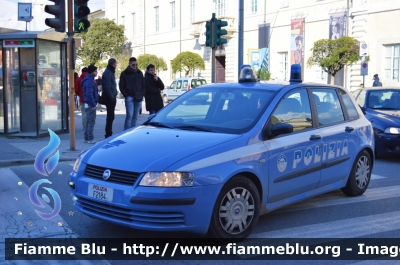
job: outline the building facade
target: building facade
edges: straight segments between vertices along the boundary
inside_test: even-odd
[[[311,53],[314,42],[320,39],[337,38],[344,35],[353,37],[367,45],[366,50],[369,56],[368,67],[366,76],[361,75],[361,61],[343,69],[335,78],[335,83],[351,88],[358,87],[365,79],[365,86],[372,86],[372,75],[378,73],[384,86],[400,86],[399,72],[400,34],[395,25],[400,24],[400,1],[395,0],[244,0],[244,18],[243,63],[250,64],[255,68],[267,67],[273,79],[288,80],[290,65],[294,63],[303,64],[303,81],[325,83],[329,83],[329,77],[317,66],[307,67],[307,60]],[[216,82],[235,82],[238,78],[238,49],[239,45],[238,18],[239,0],[114,0],[105,2],[105,17],[125,26],[125,34],[132,49],[132,56],[138,56],[145,53],[153,54],[165,58],[169,70],[158,73],[166,84],[185,73],[172,74],[170,61],[180,52],[189,51],[198,53],[205,60],[206,70],[196,72],[192,75],[205,77],[210,83],[212,59],[216,64]],[[205,22],[211,19],[212,13],[216,13],[216,18],[228,21],[227,32],[228,43],[217,48],[214,59],[210,48],[204,46]]]

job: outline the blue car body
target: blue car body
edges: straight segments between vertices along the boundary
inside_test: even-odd
[[[380,88],[373,87],[375,88],[365,88],[357,90],[352,94],[356,97],[357,102],[362,108],[366,117],[371,123],[374,129],[375,143],[375,154],[400,154],[400,88],[386,88],[378,87]],[[368,104],[371,98],[375,100],[374,104]],[[390,133],[387,128],[394,128]],[[395,103],[394,98],[399,98]]]
[[[312,95],[304,97],[315,88],[315,94],[322,93],[317,89],[324,89],[333,93],[339,93],[339,87],[315,84],[293,83],[270,84],[249,82],[234,84],[209,84],[187,92],[161,110],[150,121],[159,119],[175,108],[189,108],[193,105],[185,105],[183,101],[198,93],[218,95],[219,91],[243,91],[243,95],[268,92],[263,103],[258,102],[259,111],[251,121],[243,121],[242,129],[231,125],[218,131],[218,127],[213,127],[213,131],[185,128],[169,123],[165,126],[157,123],[140,126],[106,139],[81,154],[70,176],[70,186],[77,210],[89,216],[138,229],[158,231],[187,231],[203,234],[208,232],[219,196],[224,187],[235,176],[240,175],[256,186],[260,199],[260,212],[264,213],[326,192],[345,187],[357,155],[363,150],[373,155],[374,141],[372,127],[358,108],[352,114],[357,118],[350,118],[346,115],[341,122],[333,122],[328,125],[317,123],[316,110],[311,106],[312,120],[294,120],[293,125],[298,131],[269,138],[265,135],[272,115],[278,112],[277,107],[287,94],[299,88],[301,92],[294,94],[294,98],[303,97],[313,103]],[[147,172],[192,172],[195,178],[192,186],[172,187],[143,186],[139,184]],[[94,189],[113,189],[111,200],[105,196],[94,198]],[[106,170],[113,172],[108,179],[104,180]],[[311,122],[313,127],[303,129],[303,122],[306,128]],[[343,100],[339,106],[345,112]],[[208,105],[201,105],[198,109],[208,108]],[[212,111],[212,102],[207,113]],[[180,118],[175,122],[182,122]]]

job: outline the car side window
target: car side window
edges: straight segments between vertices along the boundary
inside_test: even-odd
[[[193,88],[197,87],[197,84],[195,79],[192,79],[191,82],[191,87]]]
[[[339,89],[340,94],[342,98],[343,102],[347,112],[349,119],[358,119],[359,117],[359,115],[356,108],[353,103],[348,93],[342,89]]]
[[[337,94],[336,89],[322,88],[313,88],[312,91],[314,102],[318,117],[319,125],[325,125],[339,122],[344,121],[344,117],[340,102]]]
[[[180,80],[178,81],[177,81],[176,85],[176,89],[181,89],[182,85],[182,81]]]
[[[307,91],[306,89],[301,89],[292,91],[285,95],[278,104],[272,114],[271,119],[272,125],[275,125],[279,123],[288,123],[292,125],[294,131],[298,131],[314,127],[313,126],[312,119],[311,115],[310,104]]]
[[[364,90],[362,90],[359,94],[356,100],[357,104],[361,106],[362,107],[364,107],[364,103],[366,94],[366,91]]]
[[[170,89],[175,89],[176,87],[176,82],[174,81],[169,88]]]
[[[185,80],[183,81],[182,90],[185,90],[186,92],[188,85],[188,80]]]

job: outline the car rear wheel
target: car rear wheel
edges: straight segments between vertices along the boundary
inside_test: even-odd
[[[220,193],[215,204],[209,230],[209,235],[214,238],[222,239],[223,240],[238,241],[247,237],[253,230],[259,218],[260,204],[260,197],[257,188],[251,180],[243,176],[239,175],[234,177],[224,185]]]
[[[363,194],[366,190],[369,184],[371,176],[372,166],[372,162],[370,154],[366,150],[362,150],[358,155],[354,163],[349,177],[347,183],[345,187],[341,189],[344,194],[351,196],[358,196]]]
[[[164,95],[163,98],[164,103],[168,103],[168,99],[167,95]]]

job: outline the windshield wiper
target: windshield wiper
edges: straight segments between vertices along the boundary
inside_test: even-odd
[[[149,122],[144,125],[151,125],[156,127],[169,128],[173,128],[171,127],[166,125],[158,122]]]
[[[176,128],[184,130],[193,130],[202,131],[209,132],[213,132],[212,130],[197,126],[191,125],[186,125],[182,126],[173,127]]]

